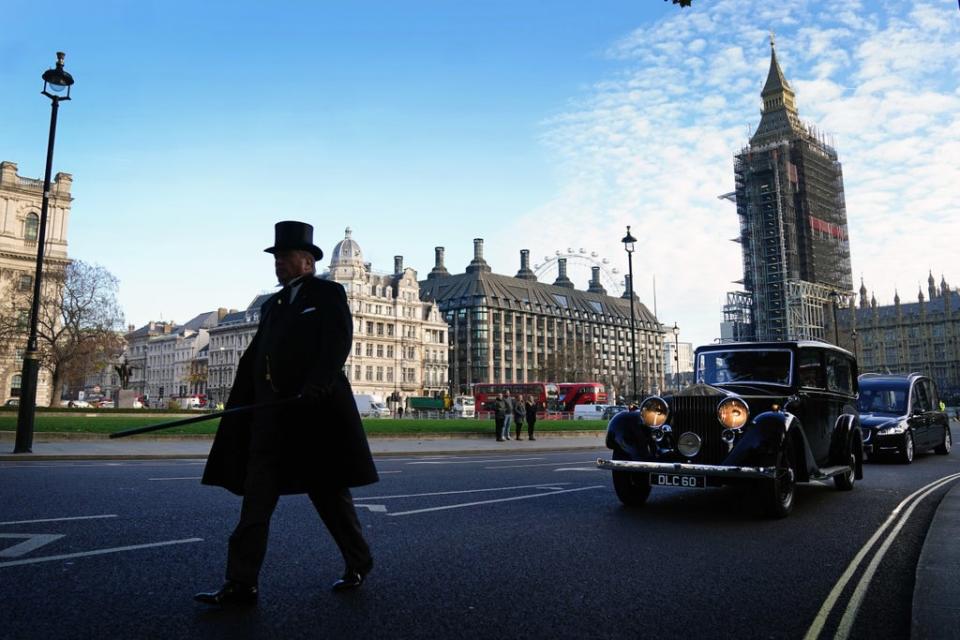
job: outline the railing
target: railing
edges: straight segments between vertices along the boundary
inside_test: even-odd
[[[42,179],[36,179],[17,176],[17,183],[19,186],[43,188],[44,182]]]

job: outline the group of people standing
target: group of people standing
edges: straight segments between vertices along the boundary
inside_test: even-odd
[[[511,429],[515,424],[516,434],[516,440],[521,440],[521,434],[525,422],[527,426],[528,440],[535,440],[534,432],[539,406],[532,396],[522,396],[512,397],[510,392],[506,390],[505,394],[498,394],[494,402],[494,416],[496,437],[497,441],[511,440]]]

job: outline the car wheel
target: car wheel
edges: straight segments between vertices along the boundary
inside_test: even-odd
[[[612,471],[614,489],[617,496],[624,505],[630,507],[639,507],[646,503],[651,491],[651,486],[649,482],[649,474],[618,471]],[[615,450],[613,460],[629,460],[627,456]]]
[[[849,455],[849,471],[833,477],[835,486],[838,490],[847,491],[853,489],[855,480],[856,457],[852,451]]]
[[[792,467],[792,448],[789,439],[784,442],[777,457],[775,477],[772,479],[760,481],[760,487],[761,503],[767,515],[774,518],[783,518],[790,514],[793,508],[796,486],[795,473]]]
[[[935,453],[943,455],[949,454],[952,448],[952,439],[951,432],[948,425],[944,430],[944,439],[942,444],[938,446],[934,449]]]
[[[903,442],[897,454],[898,461],[903,464],[911,464],[915,456],[915,447],[912,433],[909,431],[905,433]]]

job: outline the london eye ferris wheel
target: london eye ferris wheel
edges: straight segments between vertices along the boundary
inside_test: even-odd
[[[557,277],[561,258],[565,260],[568,278],[572,281],[577,289],[586,290],[593,277],[593,268],[598,268],[600,284],[606,289],[608,295],[615,297],[621,296],[625,290],[625,282],[617,267],[611,266],[608,258],[601,258],[597,251],[589,251],[583,248],[567,248],[563,250],[557,250],[551,255],[544,256],[542,262],[533,264],[533,269],[539,280],[546,283]]]

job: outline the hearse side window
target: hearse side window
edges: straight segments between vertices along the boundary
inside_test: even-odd
[[[817,388],[822,389],[826,388],[821,360],[821,351],[814,349],[801,349],[798,353],[798,373],[800,386],[804,387]]]
[[[915,383],[912,394],[911,409],[914,412],[930,410],[929,400],[922,380]]]
[[[927,379],[922,381],[928,398],[930,410],[939,410],[939,398],[938,398],[935,386],[932,381]]]
[[[841,354],[831,352],[827,354],[827,374],[828,390],[846,393],[851,393],[853,388],[852,383],[852,371],[849,360]]]

